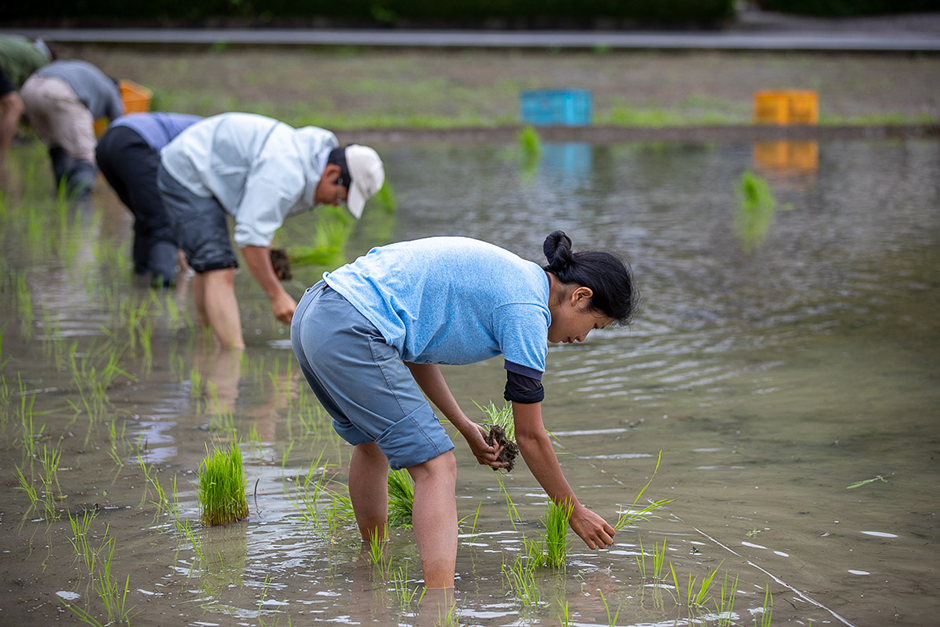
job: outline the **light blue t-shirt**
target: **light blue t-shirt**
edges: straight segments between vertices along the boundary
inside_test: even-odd
[[[548,307],[549,279],[542,268],[492,244],[464,237],[434,237],[375,248],[366,255],[324,276],[326,283],[343,296],[379,330],[387,343],[398,350],[403,360],[414,363],[467,364],[485,360],[503,354],[508,370],[538,379],[544,371],[547,348],[547,333],[551,318]]]

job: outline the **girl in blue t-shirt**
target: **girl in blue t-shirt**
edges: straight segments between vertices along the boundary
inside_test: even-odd
[[[462,237],[437,237],[382,246],[330,274],[307,291],[296,308],[291,331],[292,347],[308,383],[332,418],[335,431],[354,447],[349,472],[349,492],[362,538],[386,537],[388,468],[406,468],[415,482],[413,522],[427,589],[453,587],[457,545],[456,466],[452,443],[424,396],[461,432],[479,462],[496,469],[507,465],[497,460],[501,449],[486,443],[485,431],[462,412],[442,376],[438,364],[465,364],[503,355],[507,376],[504,397],[512,403],[516,441],[529,469],[554,502],[571,506],[570,526],[591,549],[610,546],[615,531],[604,519],[580,504],[562,472],[541,418],[542,384],[547,342],[582,342],[592,330],[630,321],[637,299],[630,270],[621,259],[607,252],[571,252],[571,240],[559,230],[546,237],[543,248],[548,264],[542,268],[492,244]]]

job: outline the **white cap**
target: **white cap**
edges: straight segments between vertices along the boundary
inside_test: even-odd
[[[346,207],[357,220],[361,217],[366,201],[381,189],[385,179],[384,165],[375,150],[367,146],[351,145],[345,148],[346,165],[351,181],[347,194]]]

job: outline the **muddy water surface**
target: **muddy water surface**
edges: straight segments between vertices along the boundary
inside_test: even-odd
[[[579,247],[618,250],[632,261],[644,301],[633,326],[594,333],[585,344],[550,349],[544,412],[567,476],[583,502],[613,521],[631,503],[663,460],[641,501],[671,499],[658,517],[623,528],[610,550],[588,551],[572,533],[566,571],[536,570],[537,599],[523,599],[503,575],[529,541],[539,537],[546,499],[522,461],[501,486],[457,441],[461,527],[455,621],[464,624],[761,624],[772,608],[771,624],[930,625],[938,608],[937,457],[940,249],[940,144],[930,141],[821,143],[815,169],[761,169],[750,144],[545,145],[539,166],[525,169],[512,146],[413,145],[380,147],[400,203],[394,215],[370,207],[345,249],[348,260],[383,242],[453,233],[486,239],[536,261],[546,232],[562,227]],[[236,279],[248,347],[242,355],[219,354],[199,336],[185,292],[155,297],[127,277],[130,220],[102,180],[90,204],[67,208],[50,200],[48,166],[37,146],[14,150],[1,214],[2,444],[0,455],[0,622],[14,624],[80,623],[69,603],[104,624],[110,615],[95,585],[108,578],[124,589],[132,625],[433,624],[447,619],[432,602],[397,592],[393,574],[411,591],[420,585],[420,567],[411,530],[393,530],[384,571],[370,564],[349,521],[329,522],[330,498],[319,493],[317,522],[303,517],[318,479],[342,495],[350,449],[338,440],[298,376],[285,329],[272,320],[266,300],[246,272]],[[195,473],[209,448],[231,441],[234,428],[243,447],[250,512],[248,520],[212,530],[200,528]],[[472,401],[501,403],[504,372],[498,360],[444,372],[470,417],[485,420]],[[777,201],[776,210],[744,215],[734,188],[748,167],[766,178]],[[317,226],[317,212],[290,221],[278,236],[282,245],[308,243]],[[74,548],[82,535],[101,557],[114,547],[107,576]],[[324,268],[296,268],[289,289],[298,297]],[[83,535],[68,522],[85,512],[97,512]],[[718,607],[724,582],[737,591],[733,604]],[[698,606],[693,599],[713,572],[712,585]],[[664,569],[658,573],[653,554],[665,546]],[[160,508],[157,483],[166,491],[168,504]],[[37,492],[35,505],[18,477]],[[511,520],[506,493],[519,513]]]

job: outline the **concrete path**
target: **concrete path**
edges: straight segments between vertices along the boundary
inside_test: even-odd
[[[733,50],[911,52],[940,52],[940,13],[865,18],[833,19],[806,18],[755,11],[743,11],[722,30],[704,31],[521,31],[475,30],[325,29],[123,29],[0,28],[0,33],[14,33],[64,43],[173,44],[302,45],[424,47],[533,48],[553,49],[557,48],[662,49],[690,50],[695,49]]]

